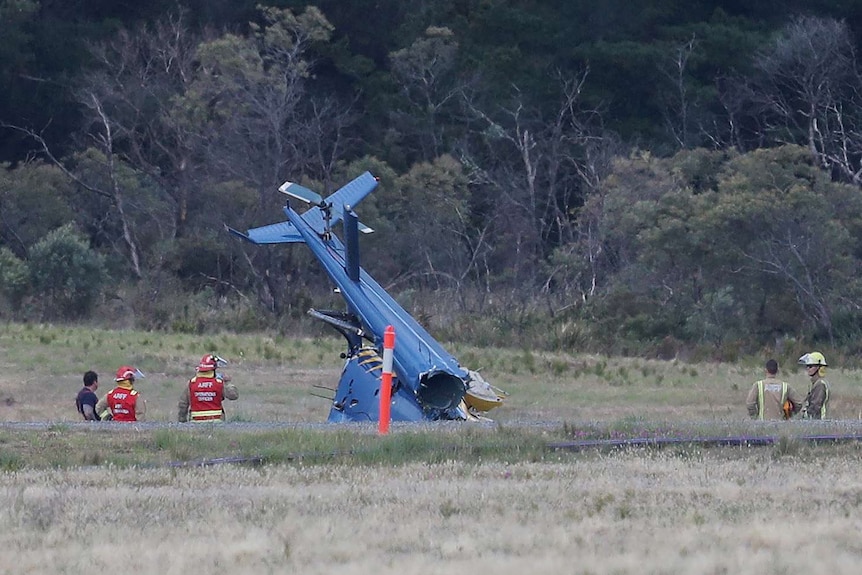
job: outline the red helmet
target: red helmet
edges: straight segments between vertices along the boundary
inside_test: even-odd
[[[196,371],[202,372],[211,371],[215,371],[219,367],[225,366],[228,362],[222,358],[214,354],[206,354],[201,358],[200,362],[196,368]]]
[[[117,382],[128,380],[133,381],[137,378],[143,378],[144,374],[136,368],[131,366],[122,366],[117,370],[115,380]]]

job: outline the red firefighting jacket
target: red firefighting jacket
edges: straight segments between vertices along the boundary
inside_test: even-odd
[[[112,414],[114,421],[123,421],[132,422],[137,421],[136,414],[136,406],[138,394],[136,390],[123,387],[116,387],[108,393],[108,407]]]
[[[213,377],[207,377],[195,376],[189,382],[190,415],[191,421],[201,421],[223,419],[223,414],[224,382],[220,379]]]

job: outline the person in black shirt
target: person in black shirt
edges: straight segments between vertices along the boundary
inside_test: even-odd
[[[95,393],[98,387],[98,375],[93,371],[87,371],[83,377],[84,386],[79,392],[76,399],[76,404],[78,412],[83,416],[84,420],[93,421],[100,421],[100,418],[95,409],[98,399]]]

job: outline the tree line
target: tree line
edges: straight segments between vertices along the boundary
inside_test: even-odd
[[[691,343],[729,353],[802,340],[852,348],[860,330],[859,288],[862,157],[862,77],[856,55],[862,29],[862,9],[826,1],[756,3],[661,0],[607,3],[507,0],[343,2],[187,2],[121,6],[114,3],[0,0],[0,72],[8,89],[0,97],[3,169],[0,173],[0,310],[8,318],[50,320],[90,318],[159,329],[199,330],[224,323],[236,329],[298,325],[311,304],[336,303],[325,277],[302,247],[255,248],[229,238],[222,224],[243,229],[281,220],[279,184],[289,179],[327,194],[366,169],[380,178],[380,188],[359,206],[360,216],[378,231],[362,243],[363,265],[440,336],[494,345],[529,336],[536,345],[672,355]]]

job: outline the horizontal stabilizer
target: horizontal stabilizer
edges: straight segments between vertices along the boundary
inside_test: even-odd
[[[228,226],[224,226],[230,233],[253,243],[258,244],[293,243],[301,243],[305,241],[290,222],[286,221],[270,225],[251,229],[247,233],[243,233]]]

